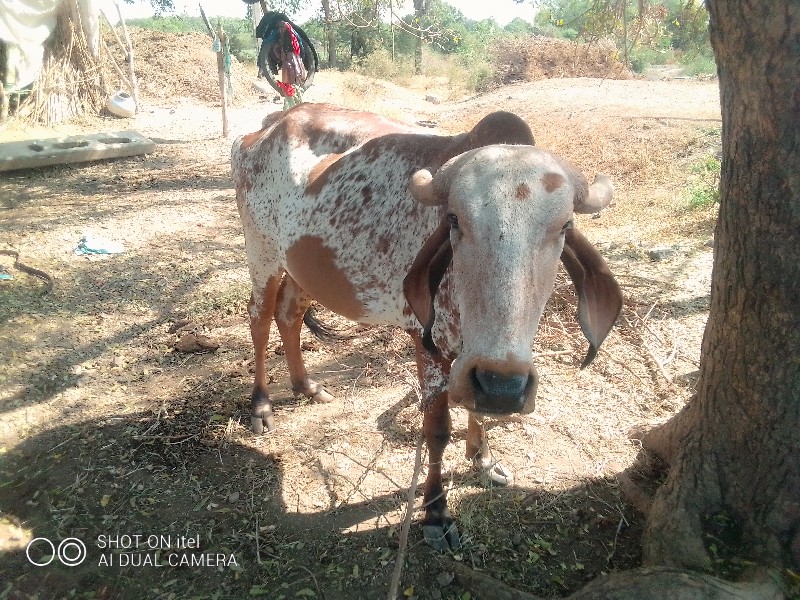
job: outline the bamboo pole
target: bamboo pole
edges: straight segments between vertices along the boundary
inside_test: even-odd
[[[132,87],[131,94],[132,95],[138,112],[139,106],[138,84],[134,70],[134,53],[125,21],[122,15],[121,9],[117,0],[114,0],[114,5],[117,11],[122,29],[124,38],[126,45],[126,60],[128,64],[129,80]]]
[[[225,71],[224,58],[225,49],[227,44],[227,35],[223,30],[221,25],[218,25],[217,34],[220,44],[220,49],[217,53],[217,61],[219,82],[222,107],[223,131],[223,137],[227,138],[229,134],[229,127],[227,111],[228,97]]]
[[[114,26],[103,10],[101,8],[100,13],[108,25],[113,35],[114,36],[123,52],[128,51],[126,46],[119,36]]]
[[[217,60],[218,72],[222,109],[223,131],[223,137],[228,137],[228,123],[227,106],[228,102],[225,72],[224,56],[227,43],[227,35],[219,24],[216,34],[209,21],[201,4],[199,4],[200,14],[206,26],[209,35],[213,40],[217,40],[219,44],[217,52]]]
[[[132,86],[129,81],[128,78],[124,73],[114,57],[108,45],[104,39],[101,39],[102,46],[105,50],[108,57],[117,74],[125,85],[128,90],[132,92]]]
[[[4,83],[0,77],[0,123],[1,123],[7,120],[9,112],[9,101],[8,97],[5,92]],[[4,69],[5,72],[5,66]]]

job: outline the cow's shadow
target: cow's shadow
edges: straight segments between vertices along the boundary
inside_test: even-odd
[[[398,548],[399,518],[388,523],[385,513],[402,514],[408,489],[399,489],[359,501],[331,504],[310,512],[297,509],[292,500],[303,492],[286,472],[286,457],[266,448],[230,440],[225,432],[248,421],[247,414],[234,414],[226,428],[210,410],[199,408],[191,423],[180,415],[159,415],[157,428],[151,412],[106,416],[44,431],[2,455],[0,575],[4,598],[150,598],[315,597],[329,600],[386,597]],[[488,570],[501,563],[505,567],[493,574],[514,584],[517,571],[534,568],[529,552],[541,547],[541,514],[526,525],[531,506],[562,504],[571,511],[563,490],[470,490],[461,493],[457,505],[463,512],[464,551],[455,558]],[[416,590],[419,598],[461,598],[466,590],[447,578],[449,556],[436,554],[426,547],[418,527],[412,525],[401,590]],[[387,431],[399,412],[417,400],[411,392],[381,413],[376,426]],[[74,539],[47,566],[32,565],[49,561],[50,550],[71,537],[85,545],[85,559],[73,567],[63,564],[82,557]],[[308,460],[323,482],[330,478],[318,456]],[[403,441],[413,453],[415,437],[408,432]],[[541,552],[544,562],[556,560],[547,552]],[[556,578],[552,586],[558,591],[564,580]],[[612,513],[608,528],[618,527]],[[414,462],[404,465],[410,477]]]

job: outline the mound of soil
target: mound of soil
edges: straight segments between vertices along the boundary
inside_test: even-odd
[[[216,53],[212,49],[212,41],[209,36],[198,32],[171,33],[135,28],[130,28],[130,35],[135,54],[134,67],[140,91],[144,96],[160,99],[184,97],[210,102],[218,101],[220,94]],[[234,100],[254,100],[257,96],[250,84],[255,77],[255,68],[250,71],[232,55],[231,60],[231,83],[235,93]]]
[[[499,85],[522,81],[531,81],[548,78],[594,77],[609,79],[631,79],[632,75],[625,65],[618,60],[618,52],[614,44],[606,40],[590,44],[584,44],[561,39],[536,36],[531,38],[506,40],[499,42],[496,48],[495,63],[496,68],[494,82]]]

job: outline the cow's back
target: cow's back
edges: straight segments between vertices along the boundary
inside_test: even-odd
[[[410,174],[434,161],[451,138],[419,134],[415,129],[383,117],[326,106],[304,104],[266,122],[262,131],[242,137],[234,144],[232,162],[239,209],[244,227],[251,273],[256,285],[278,269],[284,269],[313,297],[332,310],[354,320],[371,323],[389,323],[407,327],[415,325],[402,295],[402,281],[417,253],[440,219],[439,211],[416,204],[407,190]]]

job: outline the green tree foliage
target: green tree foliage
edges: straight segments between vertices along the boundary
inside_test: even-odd
[[[634,70],[641,70],[649,64],[678,60],[688,63],[685,71],[689,74],[713,72],[715,68],[707,36],[708,15],[701,0],[541,0],[534,24],[518,18],[502,28],[492,19],[477,21],[466,18],[460,10],[443,0],[429,0],[425,12],[397,15],[399,0],[339,0],[331,5],[330,19],[326,23],[321,10],[308,23],[300,23],[315,43],[319,54],[324,57],[329,28],[333,39],[339,68],[355,67],[365,73],[373,63],[383,65],[387,73],[405,72],[404,63],[413,58],[419,37],[423,36],[426,48],[450,56],[470,72],[470,87],[478,89],[491,73],[490,63],[493,47],[498,39],[510,36],[541,35],[591,41],[606,37],[614,38],[621,54]],[[253,60],[255,56],[250,21],[242,19],[222,19],[223,25],[230,36],[232,50],[239,60]],[[171,31],[206,31],[200,19],[160,16],[136,25]],[[291,15],[296,13],[298,0],[283,0],[270,5]],[[172,0],[152,0],[154,5],[171,6]],[[394,24],[390,23],[390,9],[394,11]],[[395,62],[396,68],[387,68]]]
[[[535,26],[528,22],[518,17],[504,27],[504,31],[513,35],[526,35],[538,33]]]
[[[666,26],[673,48],[689,52],[703,51],[710,46],[708,40],[708,13],[703,3],[696,0],[690,0],[681,2],[673,2],[668,15]]]
[[[156,15],[162,15],[174,11],[174,4],[173,0],[149,0],[152,6]],[[123,0],[127,4],[133,4],[135,0]]]

